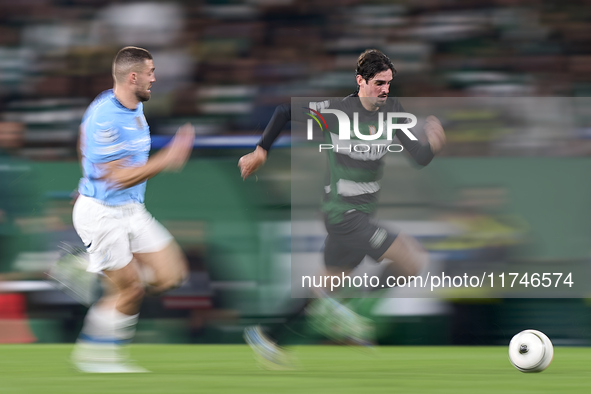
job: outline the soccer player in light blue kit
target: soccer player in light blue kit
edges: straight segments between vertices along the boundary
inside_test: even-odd
[[[83,173],[79,186],[79,195],[73,210],[73,224],[89,254],[88,272],[104,273],[109,291],[89,310],[72,356],[75,366],[82,372],[109,373],[146,372],[144,369],[129,363],[122,346],[131,340],[134,334],[141,302],[147,288],[158,293],[179,285],[187,277],[187,262],[178,245],[170,234],[144,207],[145,181],[163,171],[181,169],[189,158],[193,146],[194,132],[190,125],[182,126],[167,146],[149,158],[151,143],[149,129],[143,113],[143,102],[150,99],[150,87],[155,82],[153,58],[147,50],[135,47],[125,47],[118,52],[113,63],[114,88],[101,93],[91,104],[85,114],[80,129],[80,149]]]

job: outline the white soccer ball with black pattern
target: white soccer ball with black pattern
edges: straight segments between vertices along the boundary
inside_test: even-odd
[[[509,358],[514,367],[520,371],[525,373],[532,372],[540,372],[546,369],[550,364],[553,358],[553,345],[549,338],[543,333],[537,330],[529,329],[520,332],[513,337],[509,345]]]

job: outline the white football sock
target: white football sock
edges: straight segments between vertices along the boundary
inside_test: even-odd
[[[109,309],[94,305],[89,310],[85,319],[84,325],[81,333],[83,337],[88,337],[100,341],[106,341],[110,340],[117,341],[129,341],[133,338],[139,314],[131,315],[127,315],[120,312],[115,309]]]
[[[133,338],[139,316],[139,313],[134,315],[127,315],[122,313],[115,309],[114,309],[112,313],[112,317],[114,338],[121,341],[130,342]]]

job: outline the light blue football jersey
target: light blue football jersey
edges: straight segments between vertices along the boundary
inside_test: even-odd
[[[131,110],[123,106],[116,98],[111,88],[98,95],[85,112],[81,126],[80,146],[82,157],[83,176],[79,184],[79,193],[101,201],[105,204],[115,206],[134,202],[143,203],[146,186],[146,181],[126,189],[117,189],[114,184],[102,179],[104,173],[99,164],[121,159],[125,159],[125,166],[142,166],[147,162],[151,145],[149,128],[143,113],[143,104],[140,102],[135,110]]]

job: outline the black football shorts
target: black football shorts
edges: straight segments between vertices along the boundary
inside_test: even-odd
[[[336,224],[330,224],[325,216],[325,224],[328,234],[325,241],[324,254],[324,259],[326,267],[335,267],[351,269],[359,265],[365,256],[367,255],[377,261],[387,250],[395,240],[397,233],[392,233],[379,224],[372,215],[354,210],[344,214],[344,220]]]

